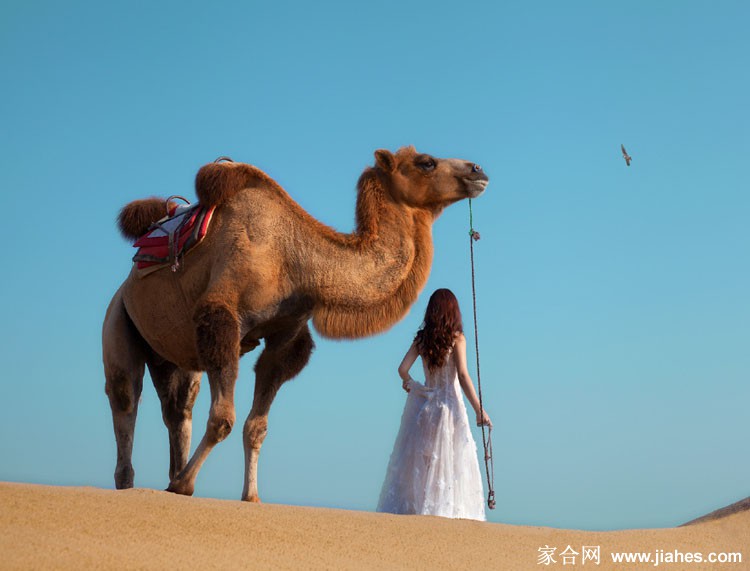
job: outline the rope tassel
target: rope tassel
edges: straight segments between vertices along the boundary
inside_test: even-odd
[[[473,307],[474,329],[476,357],[477,371],[477,384],[481,415],[483,416],[484,412],[481,383],[477,317],[477,309],[475,279],[474,246],[474,242],[480,240],[480,234],[473,227],[473,219],[472,202],[469,198],[470,226],[469,234],[470,240],[470,254]],[[495,509],[496,504],[494,486],[494,465],[491,436],[492,430],[491,426],[486,428],[482,423],[482,437],[484,450],[485,466],[485,470],[488,488],[488,493],[487,504],[490,509]]]

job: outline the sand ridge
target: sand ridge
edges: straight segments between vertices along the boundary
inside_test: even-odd
[[[364,512],[185,497],[159,491],[143,489],[117,491],[94,488],[43,486],[0,482],[0,569],[467,569],[640,569],[750,569],[750,511],[737,512],[720,519],[678,528],[596,532],[520,526],[421,516],[399,516]],[[610,554],[622,551],[653,552],[658,549],[694,553],[743,552],[743,563],[719,565],[706,563],[689,565],[613,564]],[[564,567],[560,553],[569,545],[580,554],[582,546],[601,546],[600,565],[578,560]],[[540,547],[555,547],[554,564],[539,566]]]

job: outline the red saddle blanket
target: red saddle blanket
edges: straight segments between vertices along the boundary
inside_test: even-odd
[[[179,267],[181,260],[186,253],[203,239],[207,232],[215,207],[206,208],[197,203],[193,205],[179,206],[172,210],[169,215],[153,224],[151,229],[134,243],[134,247],[139,248],[133,259],[138,269],[142,269],[158,265],[171,264],[172,271],[176,271]]]

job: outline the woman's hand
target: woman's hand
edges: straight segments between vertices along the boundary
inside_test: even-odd
[[[409,386],[411,381],[411,377],[407,379],[402,381],[402,388],[408,393],[410,392],[410,388]]]
[[[487,426],[491,429],[493,426],[489,416],[487,415],[486,411],[481,411],[476,413],[476,418],[477,426]]]

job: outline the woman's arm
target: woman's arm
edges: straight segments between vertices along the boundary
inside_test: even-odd
[[[405,391],[409,393],[408,383],[411,379],[409,371],[419,355],[418,350],[416,345],[416,341],[414,341],[407,352],[398,368],[398,373],[402,380],[402,386]]]
[[[484,425],[492,427],[491,421],[485,410],[481,410],[480,403],[475,391],[472,380],[468,372],[466,357],[466,341],[465,337],[462,333],[457,336],[454,347],[455,357],[459,382],[464,393],[467,399],[476,413],[476,420],[478,426]]]

